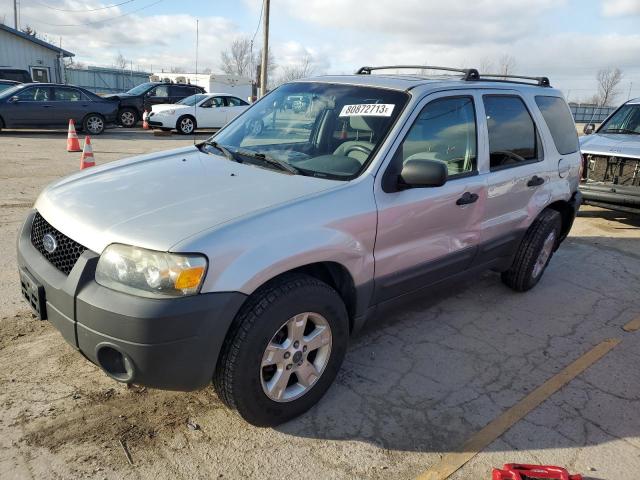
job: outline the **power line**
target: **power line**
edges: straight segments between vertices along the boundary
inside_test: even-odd
[[[51,6],[47,4],[40,2],[36,1],[35,3],[39,4],[47,8],[58,11],[65,12],[78,13],[98,11],[116,7],[130,3],[131,3],[137,0],[127,0],[120,3],[102,7],[89,9],[80,9],[82,10],[74,9],[63,9]]]
[[[258,32],[261,24],[264,11],[264,2],[261,2],[261,9],[259,18],[257,26],[254,34],[251,40],[252,45]]]
[[[77,27],[81,26],[94,25],[104,23],[121,18],[125,17],[156,5],[160,3],[165,0],[157,0],[157,1],[137,9],[127,12],[123,14],[111,17],[106,19],[95,21],[87,22],[76,24],[54,24],[38,21],[33,23],[39,23],[43,25],[49,26],[60,27]]]

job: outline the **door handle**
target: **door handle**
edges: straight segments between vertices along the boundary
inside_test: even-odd
[[[50,108],[53,106],[49,105],[42,105],[42,108]]]
[[[458,206],[464,205],[471,204],[477,201],[479,197],[474,193],[466,192],[456,201],[456,205],[460,205]]]
[[[534,175],[527,183],[528,188],[529,187],[536,187],[541,185],[545,182],[544,178]]]

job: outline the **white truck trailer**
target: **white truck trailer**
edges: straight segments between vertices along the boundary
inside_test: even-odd
[[[252,95],[252,79],[235,75],[217,74],[174,73],[158,72],[160,73],[153,73],[150,77],[150,81],[171,81],[175,83],[194,84],[202,87],[209,93],[228,93],[247,101]]]

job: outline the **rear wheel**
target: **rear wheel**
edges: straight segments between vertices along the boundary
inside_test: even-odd
[[[137,112],[133,109],[129,108],[125,108],[120,110],[118,114],[118,120],[121,125],[126,128],[134,128],[138,121],[138,116]]]
[[[99,135],[103,133],[105,128],[105,121],[103,116],[99,114],[89,114],[83,119],[82,126],[84,132],[93,135]]]
[[[181,117],[180,117],[176,123],[176,130],[181,134],[185,135],[194,134],[196,127],[196,121],[192,116],[186,115]]]
[[[312,277],[297,274],[285,276],[257,290],[243,307],[225,343],[214,377],[214,385],[221,399],[251,424],[259,426],[274,426],[300,415],[317,403],[332,383],[344,358],[348,341],[348,319],[345,306],[337,292],[326,284]]]
[[[533,288],[539,281],[552,257],[560,237],[561,229],[561,217],[558,211],[545,209],[536,219],[527,231],[518,249],[511,267],[501,275],[502,281],[514,290],[523,292]]]

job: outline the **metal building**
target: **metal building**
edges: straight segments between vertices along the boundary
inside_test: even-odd
[[[66,83],[83,87],[98,94],[105,93],[115,93],[124,92],[138,85],[149,81],[151,73],[147,72],[122,69],[89,66],[86,68],[77,68],[67,67],[65,71]]]
[[[24,70],[28,71],[34,81],[65,83],[63,59],[75,56],[71,52],[2,24],[0,24],[0,68],[8,68]]]

